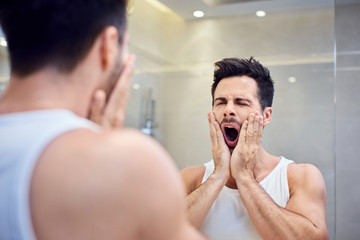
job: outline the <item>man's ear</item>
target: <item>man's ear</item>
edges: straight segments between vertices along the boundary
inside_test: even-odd
[[[263,112],[263,125],[265,126],[269,124],[272,118],[272,108],[270,107],[266,107]]]
[[[111,26],[109,26],[104,29],[101,33],[99,38],[100,42],[100,51],[101,65],[103,70],[107,70],[112,67],[113,64],[117,61],[116,59],[118,56],[119,46],[118,35],[118,31],[115,27]]]

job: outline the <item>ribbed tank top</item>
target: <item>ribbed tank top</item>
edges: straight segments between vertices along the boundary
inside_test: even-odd
[[[98,131],[99,127],[88,120],[79,117],[68,110],[55,109],[53,110],[46,110],[30,111],[4,114],[0,114],[0,240],[36,240],[33,228],[29,204],[29,197],[31,178],[36,162],[45,148],[52,140],[66,132],[80,128],[84,128]]]
[[[229,188],[225,186],[221,191],[211,207],[200,228],[200,231],[211,240],[234,240],[261,239],[250,219],[246,209],[240,197],[238,190]],[[264,189],[277,204],[282,207],[285,207],[289,199],[289,190],[287,176],[287,165],[294,162],[283,157],[282,157],[280,161],[270,174],[267,175],[260,183],[260,184]],[[205,182],[214,170],[214,162],[211,160],[205,164],[206,170],[202,182]]]

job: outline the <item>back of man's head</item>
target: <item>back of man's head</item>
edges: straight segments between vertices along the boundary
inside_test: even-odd
[[[26,76],[48,66],[54,67],[59,71],[65,73],[71,72],[76,66],[86,55],[100,32],[107,26],[114,26],[118,29],[119,35],[119,42],[121,43],[126,26],[126,0],[1,0],[0,5],[0,22],[7,39],[12,73],[21,76]]]

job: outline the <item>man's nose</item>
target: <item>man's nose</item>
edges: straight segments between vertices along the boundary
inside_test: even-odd
[[[233,103],[229,102],[228,102],[225,109],[224,113],[224,117],[231,117],[236,116],[236,115]]]

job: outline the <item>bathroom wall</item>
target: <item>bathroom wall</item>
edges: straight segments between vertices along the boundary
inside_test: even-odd
[[[7,48],[6,46],[0,45],[0,97],[1,95],[8,83],[10,74],[10,69],[9,65]],[[5,37],[0,27],[0,41]]]
[[[9,79],[9,78],[10,72],[9,74],[10,69],[8,59],[6,54],[1,55],[0,53],[0,97],[1,95],[1,94],[5,89],[8,83]],[[0,48],[4,48],[5,47],[1,47],[0,45]],[[3,51],[5,51],[4,49]]]
[[[154,116],[151,122],[151,129],[153,137],[161,143],[164,143],[163,138],[164,135],[159,127],[163,125],[163,94],[165,90],[163,86],[164,65],[172,64],[171,60],[165,57],[164,50],[164,43],[166,43],[164,33],[166,26],[168,20],[183,22],[180,18],[173,13],[168,11],[162,11],[152,6],[146,1],[135,1],[135,9],[128,17],[128,21],[130,37],[130,53],[136,55],[136,67],[130,90],[130,95],[125,125],[128,127],[142,129],[146,127],[146,115],[152,115]],[[146,105],[149,99],[154,102],[154,106],[152,110],[150,108],[146,109]],[[151,97],[149,98],[149,92],[151,92]]]
[[[336,49],[336,143],[335,147],[336,165],[336,239],[356,240],[360,238],[360,230],[359,226],[360,220],[360,211],[359,204],[360,188],[358,183],[360,182],[360,159],[359,154],[360,132],[360,109],[359,105],[360,101],[360,11],[360,2],[351,4],[342,5],[340,4],[348,1],[344,0],[336,0],[335,17]]]

